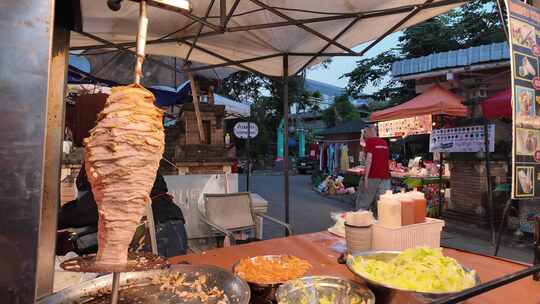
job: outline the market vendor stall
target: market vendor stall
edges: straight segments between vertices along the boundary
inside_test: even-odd
[[[214,265],[230,270],[234,264],[243,258],[271,254],[290,254],[305,259],[310,262],[313,267],[309,270],[308,275],[325,275],[343,277],[353,280],[357,280],[351,272],[343,265],[339,264],[337,260],[341,253],[339,248],[343,246],[343,239],[324,232],[300,235],[238,246],[207,251],[202,254],[198,254],[175,257],[171,259],[171,263],[187,262],[193,264],[207,264]],[[452,249],[444,249],[444,254],[454,258],[465,265],[477,271],[482,282],[502,277],[527,268],[527,265],[497,258],[480,255]],[[534,281],[530,278],[526,278],[468,300],[467,303],[488,303],[492,304],[503,303],[537,303],[540,299],[540,292],[539,283]],[[402,293],[390,303],[421,303],[409,295]]]

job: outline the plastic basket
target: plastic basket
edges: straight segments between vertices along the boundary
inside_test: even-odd
[[[377,223],[373,225],[372,250],[386,250],[399,251],[420,246],[425,246],[435,248],[440,247],[441,233],[445,224],[443,220],[430,218],[426,218],[426,222],[422,223],[404,226],[397,228],[387,227]]]

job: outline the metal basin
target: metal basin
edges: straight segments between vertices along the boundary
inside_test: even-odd
[[[303,303],[318,304],[322,300],[328,303],[347,303],[370,304],[375,304],[375,296],[369,289],[357,283],[341,278],[326,276],[310,276],[290,281],[280,286],[277,291],[276,296],[278,304],[299,304]]]
[[[119,304],[136,303],[152,304],[165,303],[201,303],[198,299],[187,300],[177,297],[174,293],[160,290],[160,285],[152,282],[152,278],[162,275],[178,273],[186,275],[186,282],[191,282],[202,275],[206,276],[207,280],[206,285],[209,290],[215,287],[224,292],[230,303],[239,304],[249,304],[250,290],[246,283],[228,271],[215,266],[175,265],[167,269],[138,272],[122,273],[120,280]],[[38,300],[36,304],[109,304],[112,279],[112,275],[107,275],[65,289]],[[211,298],[206,303],[215,303],[219,299]]]
[[[351,255],[347,259],[347,266],[350,271],[366,282],[369,288],[374,292],[378,299],[384,299],[384,302],[390,301],[395,295],[397,291],[399,291],[412,294],[415,297],[425,302],[428,302],[455,294],[456,292],[421,292],[397,288],[380,282],[374,281],[353,270]],[[373,259],[383,261],[388,261],[400,254],[402,251],[369,251],[367,252],[357,253],[352,255],[353,257],[360,256],[366,259]],[[480,280],[478,274],[475,274],[476,285],[480,284]],[[468,273],[472,270],[460,264]]]

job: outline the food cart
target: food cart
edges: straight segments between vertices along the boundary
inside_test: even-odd
[[[67,59],[69,50],[119,49],[123,52],[132,52],[135,42],[139,6],[149,5],[148,13],[150,21],[147,52],[172,55],[207,63],[209,68],[235,65],[242,69],[283,79],[285,130],[288,123],[288,77],[328,57],[362,55],[390,33],[430,18],[466,2],[459,0],[421,1],[404,1],[397,4],[393,1],[338,1],[318,3],[311,1],[286,1],[278,8],[258,0],[222,0],[214,7],[214,1],[196,1],[191,9],[170,7],[165,0],[92,2],[88,1],[51,1],[24,0],[9,1],[3,5],[0,49],[2,92],[5,97],[2,107],[4,135],[0,138],[3,157],[1,202],[0,241],[3,249],[0,254],[0,266],[3,275],[0,284],[0,297],[4,303],[34,303],[38,297],[47,304],[53,281],[55,232],[59,193],[60,166]],[[295,254],[311,260],[315,272],[331,275],[350,276],[344,265],[337,264],[336,255],[328,248],[337,239],[323,234],[303,235],[223,249],[171,259],[172,264],[182,262],[216,264],[228,270],[239,257],[276,252]],[[447,254],[452,255],[479,271],[484,280],[510,276],[474,292],[482,292],[532,274],[537,268],[519,272],[527,267],[516,263],[448,250]],[[525,303],[539,297],[536,283],[527,278],[512,284],[516,289],[497,289],[489,299],[495,301],[516,297],[516,302]],[[289,221],[288,165],[286,157],[284,161],[286,221]],[[375,40],[359,53],[350,47],[371,40]],[[178,72],[194,71],[188,66]],[[180,30],[189,24],[190,30]],[[118,279],[112,284],[118,289]]]

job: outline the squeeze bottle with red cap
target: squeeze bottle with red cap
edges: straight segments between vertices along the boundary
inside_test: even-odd
[[[401,205],[401,225],[403,226],[415,224],[415,201],[412,196],[407,193],[399,193],[397,195]]]
[[[414,202],[415,212],[415,223],[421,223],[425,222],[426,216],[427,202],[424,193],[418,191],[415,187],[414,191],[408,192],[409,196],[413,198]]]

